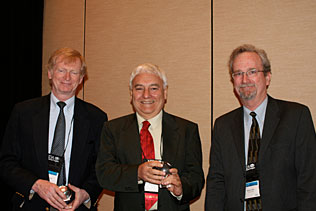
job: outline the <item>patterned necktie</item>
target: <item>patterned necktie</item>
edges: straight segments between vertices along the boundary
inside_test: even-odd
[[[256,166],[254,170],[247,170],[246,174],[247,180],[247,182],[259,179],[257,169],[256,170],[258,160],[260,145],[260,139],[261,141],[260,134],[260,129],[258,123],[256,119],[256,113],[254,112],[249,113],[252,117],[252,124],[250,130],[249,138],[248,151],[248,159],[247,166],[252,165]],[[261,199],[260,197],[255,197],[257,198],[252,198],[246,199],[246,210],[249,211],[260,211],[262,210]]]
[[[142,160],[146,160],[155,159],[155,156],[153,139],[148,129],[150,125],[151,124],[147,121],[143,121],[143,126],[140,132],[140,139],[142,151]],[[145,207],[146,211],[150,210],[154,204],[158,201],[158,194],[156,193],[151,193],[145,192]]]
[[[66,105],[66,103],[62,102],[58,102],[57,104],[60,108],[60,112],[58,117],[55,129],[51,153],[52,154],[63,157],[65,144],[65,119],[64,112],[63,110]],[[58,184],[58,186],[66,184],[65,183],[65,170],[64,161],[63,163],[60,174],[58,178],[57,186]]]

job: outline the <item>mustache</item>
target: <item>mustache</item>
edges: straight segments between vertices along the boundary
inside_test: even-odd
[[[240,88],[253,87],[256,85],[253,83],[245,83],[247,84],[242,84],[238,87]]]

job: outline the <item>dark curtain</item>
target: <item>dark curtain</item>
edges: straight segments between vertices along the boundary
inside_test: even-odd
[[[42,37],[44,0],[33,0],[31,1],[8,1],[9,9],[5,6],[3,9],[6,15],[4,19],[7,25],[6,29],[1,31],[8,37],[3,38],[5,42],[2,49],[6,59],[2,61],[4,68],[2,71],[2,78],[1,89],[4,94],[2,98],[1,120],[0,135],[1,144],[6,125],[13,107],[15,103],[28,99],[41,96],[42,61]],[[0,182],[2,195],[1,200],[1,210],[11,210],[10,202],[13,191],[1,180]],[[5,46],[7,46],[8,51],[5,51]]]

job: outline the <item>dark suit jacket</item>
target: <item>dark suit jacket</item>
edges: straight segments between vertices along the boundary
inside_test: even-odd
[[[137,170],[142,161],[141,154],[141,148],[136,114],[132,114],[108,122],[104,125],[101,136],[101,144],[96,165],[96,169],[98,180],[102,187],[116,192],[114,210],[118,211],[144,211],[144,198],[143,185],[138,185],[138,179]],[[164,112],[162,121],[163,151],[163,160],[171,163],[173,167],[177,168],[183,187],[183,196],[180,202],[166,189],[160,189],[159,194],[158,209],[161,211],[166,211],[189,210],[189,201],[199,196],[204,184],[204,176],[202,168],[202,158],[200,138],[197,124],[188,121]]]
[[[0,160],[1,177],[7,183],[18,193],[13,196],[13,202],[17,207],[24,200],[23,210],[45,210],[49,205],[36,194],[30,201],[28,199],[31,188],[37,179],[41,179],[48,180],[48,133],[49,123],[50,95],[30,100],[17,104],[14,108],[5,133]],[[95,163],[99,146],[99,140],[101,131],[104,121],[107,121],[107,115],[98,108],[76,97],[74,111],[73,142],[72,147],[69,174],[69,183],[86,190],[91,198],[93,206],[102,189],[98,184],[95,173]],[[85,210],[84,205],[80,205],[80,209]]]
[[[259,177],[263,211],[316,210],[316,142],[315,131],[310,113],[308,108],[300,104],[278,100],[268,97],[268,103],[265,118],[258,163]],[[215,123],[211,149],[209,173],[207,177],[206,199],[205,203],[207,211],[221,211],[226,210],[243,211],[245,191],[245,162],[243,108],[241,107],[218,118]]]

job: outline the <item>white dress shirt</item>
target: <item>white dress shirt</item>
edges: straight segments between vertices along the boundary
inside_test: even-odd
[[[68,184],[69,167],[70,163],[71,152],[73,135],[73,120],[74,108],[75,96],[74,96],[69,99],[65,101],[66,105],[64,108],[64,113],[65,117],[66,127],[65,132],[66,130],[65,139],[65,150],[64,154],[65,164],[65,170],[66,184]],[[59,106],[56,103],[60,101],[53,95],[55,94],[51,93],[50,109],[49,122],[49,127],[48,152],[50,153],[51,151],[54,135],[55,128],[58,117],[60,110]]]
[[[153,138],[155,154],[155,159],[157,160],[161,160],[162,158],[163,143],[162,136],[162,109],[159,114],[152,118],[147,120],[150,124],[149,128],[148,129]],[[137,113],[136,113],[139,129],[139,133],[141,130],[143,125],[143,121],[147,121]]]

